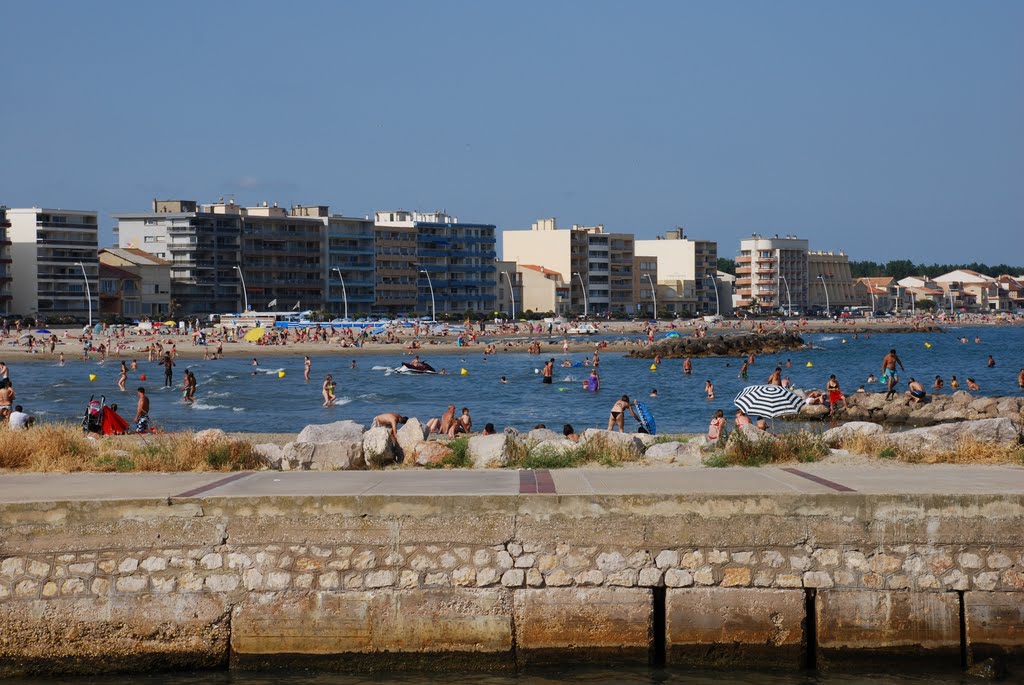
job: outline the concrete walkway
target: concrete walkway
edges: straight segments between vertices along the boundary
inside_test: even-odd
[[[678,495],[733,495],[803,493],[808,494],[849,493],[872,494],[994,494],[1024,495],[1024,466],[899,465],[839,466],[831,465],[802,464],[783,467],[706,469],[654,468],[575,469],[526,471],[410,470],[331,472],[274,472],[142,474],[0,474],[0,504],[41,501],[143,499],[273,496],[347,496],[370,495],[422,496],[439,495],[473,496],[490,495],[626,495],[649,494]]]

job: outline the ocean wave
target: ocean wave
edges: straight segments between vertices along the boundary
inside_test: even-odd
[[[225,405],[208,405],[201,403],[193,403],[190,405],[193,410],[209,410],[224,409],[229,408]]]

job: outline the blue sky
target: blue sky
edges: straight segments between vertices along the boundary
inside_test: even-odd
[[[750,233],[797,233],[817,249],[845,250],[853,259],[1024,263],[1024,3],[1020,2],[349,2],[8,2],[0,5],[0,88],[0,202],[9,206],[45,205],[99,210],[107,243],[112,213],[146,210],[152,197],[327,204],[348,215],[363,215],[379,209],[446,209],[465,220],[493,222],[501,228],[526,228],[538,217],[556,216],[561,225],[597,223],[648,238],[681,224],[693,238],[718,240],[721,255],[732,255]]]

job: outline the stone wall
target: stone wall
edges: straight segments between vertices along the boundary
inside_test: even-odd
[[[1010,496],[872,496],[838,495],[662,497],[658,496],[331,497],[44,503],[0,506],[0,675],[185,667],[280,667],[298,662],[337,668],[448,668],[458,665],[501,668],[564,658],[567,651],[597,659],[796,669],[812,661],[826,669],[868,655],[920,656],[937,668],[956,669],[963,655],[1019,655],[1024,643],[1024,500]]]

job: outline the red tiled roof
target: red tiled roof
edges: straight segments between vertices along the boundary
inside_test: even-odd
[[[538,265],[520,264],[519,267],[530,269],[541,273],[545,275],[550,275],[561,276],[560,272],[554,271]]]

